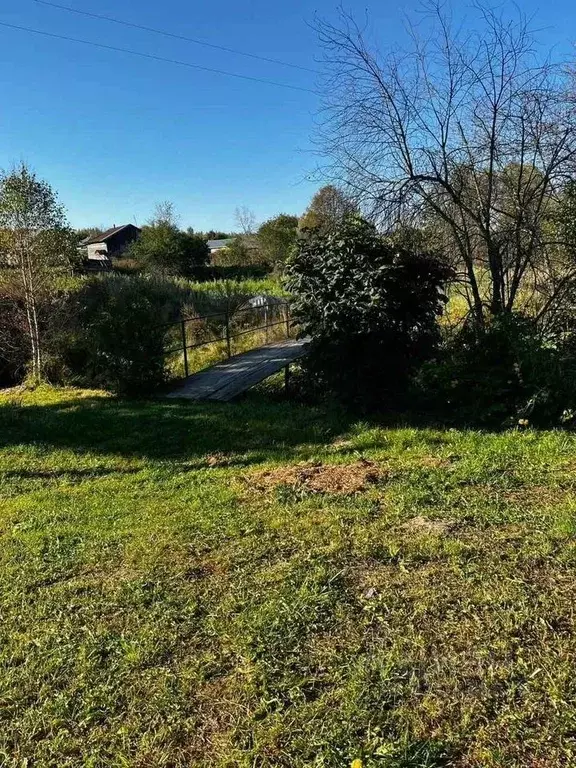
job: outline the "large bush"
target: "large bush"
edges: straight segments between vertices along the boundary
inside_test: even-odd
[[[139,239],[134,242],[127,253],[127,260],[132,262],[151,274],[162,276],[193,277],[195,269],[208,263],[209,259],[209,249],[203,236],[195,234],[192,230],[184,231],[180,230],[174,222],[168,219],[157,218],[147,225],[143,227]]]
[[[561,335],[544,337],[534,320],[517,313],[506,313],[490,319],[483,328],[471,323],[466,325],[448,341],[436,359],[424,365],[419,375],[415,394],[425,406],[439,417],[480,426],[506,426],[521,425],[554,426],[573,422],[576,403],[576,333],[565,329]]]
[[[67,367],[68,375],[74,382],[87,386],[102,387],[115,392],[132,395],[150,392],[165,381],[165,340],[168,330],[165,324],[178,318],[181,307],[185,300],[186,291],[170,282],[136,277],[104,276],[87,281],[73,299],[75,307],[75,318],[70,329],[61,339],[61,355]]]
[[[440,340],[438,319],[446,300],[442,288],[450,274],[448,269],[431,256],[399,249],[377,233],[373,225],[353,214],[328,233],[313,231],[299,243],[297,252],[288,265],[288,287],[294,297],[293,312],[304,334],[311,337],[310,351],[305,363],[306,380],[317,390],[332,392],[347,402],[368,408],[387,407],[405,393],[412,375],[423,361],[433,354]]]

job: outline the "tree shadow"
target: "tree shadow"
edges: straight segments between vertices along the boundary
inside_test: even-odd
[[[64,469],[42,470],[30,470],[20,469],[16,470],[0,471],[0,477],[7,479],[36,480],[56,480],[81,481],[86,479],[104,477],[114,474],[120,474],[124,475],[135,474],[139,472],[140,468],[113,468],[109,469],[100,467],[93,467],[88,469]]]
[[[0,447],[32,444],[54,449],[70,449],[80,453],[96,453],[157,460],[181,461],[194,468],[210,465],[205,458],[215,453],[214,464],[242,466],[296,455],[301,448],[324,445],[346,430],[356,418],[336,408],[321,408],[247,398],[233,404],[199,403],[176,401],[125,401],[95,396],[37,405],[6,405],[0,409]]]

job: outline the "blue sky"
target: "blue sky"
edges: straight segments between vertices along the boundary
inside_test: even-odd
[[[199,229],[234,229],[234,208],[248,205],[260,221],[279,212],[301,213],[319,183],[310,178],[316,164],[311,142],[320,102],[315,94],[242,80],[0,27],[0,82],[2,89],[2,110],[0,114],[0,168],[24,160],[57,189],[74,226],[110,226],[131,221],[142,225],[158,201],[173,200],[185,225]],[[338,6],[336,0],[243,0],[162,0],[58,0],[63,4],[313,68],[319,53],[315,33],[309,26],[315,13],[332,18]],[[258,61],[43,6],[31,0],[1,0],[0,21],[125,48],[310,89],[316,86],[314,73]],[[565,54],[576,37],[576,18],[570,0],[558,0],[543,7],[529,0],[521,5],[542,31],[541,38]],[[362,16],[367,8],[381,48],[403,41],[403,15],[416,5],[384,0],[349,0],[344,6]],[[469,3],[455,2],[456,11],[462,12]]]

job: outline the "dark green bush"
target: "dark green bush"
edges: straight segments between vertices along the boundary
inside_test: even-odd
[[[23,321],[23,311],[18,302],[8,297],[0,295],[0,387],[7,387],[18,383],[24,378],[30,355],[30,344],[26,337],[25,329]]]
[[[186,292],[173,283],[145,278],[106,275],[87,281],[73,299],[75,320],[61,339],[60,348],[71,380],[84,386],[101,387],[118,393],[132,395],[145,394],[159,387],[165,381],[165,340],[168,330],[165,324],[178,318],[181,306],[185,300]]]
[[[386,408],[398,403],[406,392],[411,377],[421,364],[435,352],[440,341],[438,318],[446,301],[442,288],[451,272],[431,256],[401,250],[376,232],[373,226],[354,214],[328,233],[312,231],[298,243],[298,251],[287,266],[288,288],[294,296],[293,313],[305,334],[311,337],[310,352],[304,363],[304,378],[315,391],[333,393],[343,401],[364,408]]]
[[[518,314],[507,313],[493,319],[486,327],[466,326],[448,342],[435,360],[424,365],[418,377],[417,388],[420,399],[439,416],[449,416],[450,420],[482,426],[504,426],[519,425],[552,426],[572,421],[571,410],[576,406],[576,334],[568,333],[557,339],[543,338],[534,320]]]
[[[32,353],[28,323],[25,307],[18,290],[14,290],[12,285],[8,290],[5,285],[0,294],[0,388],[21,383],[27,376],[30,370]],[[70,292],[74,290],[66,285],[67,280],[62,280],[62,285],[37,300],[36,305],[39,333],[42,346],[42,373],[50,380],[61,380],[61,375],[54,375],[59,365],[59,337],[63,329],[70,327],[69,316],[70,305],[68,299]]]
[[[218,266],[214,265],[206,266],[196,266],[191,271],[191,279],[196,281],[205,282],[217,280],[235,280],[239,281],[243,280],[263,278],[267,277],[271,272],[270,268],[264,265],[254,264],[240,266]]]

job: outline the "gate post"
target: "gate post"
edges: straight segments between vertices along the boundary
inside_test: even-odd
[[[187,378],[189,375],[189,371],[187,349],[187,343],[186,334],[185,321],[184,318],[181,322],[181,330],[183,347],[184,361],[185,377]]]
[[[227,308],[225,317],[226,323],[226,334],[227,352],[229,359],[231,356],[231,345],[230,328],[230,324],[229,311]]]

